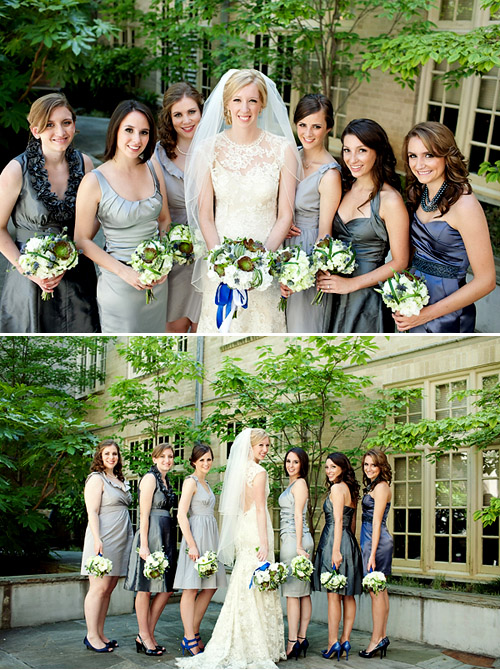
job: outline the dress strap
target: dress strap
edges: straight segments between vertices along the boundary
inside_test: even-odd
[[[318,170],[318,171],[322,177],[328,170],[332,169],[337,170],[341,173],[341,168],[340,164],[336,161],[335,160],[328,163],[320,166]]]
[[[155,186],[156,191],[160,193],[160,187],[158,177],[156,173],[156,171],[151,161],[152,160],[147,160],[147,165],[152,175]]]

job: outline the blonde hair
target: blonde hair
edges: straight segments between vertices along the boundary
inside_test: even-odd
[[[255,446],[258,442],[267,437],[269,437],[269,435],[264,429],[258,428],[252,428],[251,431],[250,437],[251,447]]]
[[[30,128],[36,127],[38,133],[42,133],[46,128],[53,110],[59,107],[64,107],[68,109],[74,122],[76,119],[76,115],[73,109],[64,95],[60,93],[51,93],[37,99],[32,105],[27,118]]]
[[[163,453],[166,449],[170,449],[171,450],[173,455],[174,455],[174,446],[168,443],[164,443],[162,444],[156,445],[153,449],[152,454],[152,458],[160,458]]]
[[[237,71],[229,77],[224,87],[223,94],[223,104],[226,123],[231,124],[230,113],[227,106],[232,97],[245,86],[253,83],[257,86],[263,109],[267,106],[267,86],[263,76],[260,72],[254,69],[243,69]]]

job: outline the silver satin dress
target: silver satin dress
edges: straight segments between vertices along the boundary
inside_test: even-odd
[[[280,508],[280,560],[290,566],[291,561],[297,554],[297,540],[294,515],[295,513],[295,500],[292,492],[293,482],[280,496],[278,501]],[[286,581],[282,586],[282,595],[288,597],[301,597],[310,595],[311,585],[309,581],[302,581],[292,576],[291,569]],[[306,521],[307,499],[303,511],[303,519],[302,546],[311,558],[314,547],[314,543]]]

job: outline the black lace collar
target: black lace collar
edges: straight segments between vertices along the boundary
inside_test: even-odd
[[[31,182],[39,200],[44,204],[54,222],[63,223],[74,218],[75,214],[75,206],[77,189],[84,175],[80,154],[71,146],[66,150],[65,155],[69,170],[69,175],[67,187],[63,200],[59,200],[56,194],[52,193],[40,141],[34,140],[29,142],[26,152],[28,172],[30,176]]]
[[[168,479],[168,475],[165,476],[166,481],[166,485],[156,465],[154,465],[150,468],[149,473],[153,474],[157,482],[158,487],[163,494],[167,502],[172,504],[172,500],[174,495],[173,490]]]
[[[369,483],[363,490],[364,494],[367,494],[371,492],[379,482],[383,481],[383,480],[379,474],[373,481],[369,482]]]

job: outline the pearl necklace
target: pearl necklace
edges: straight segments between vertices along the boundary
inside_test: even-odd
[[[178,145],[176,145],[176,150],[181,154],[184,156],[186,156],[190,153],[189,152],[185,152],[180,149]]]
[[[432,212],[438,209],[439,202],[443,195],[448,185],[445,180],[436,194],[433,199],[429,201],[428,189],[427,184],[424,188],[421,198],[421,205],[422,209],[426,212]]]

